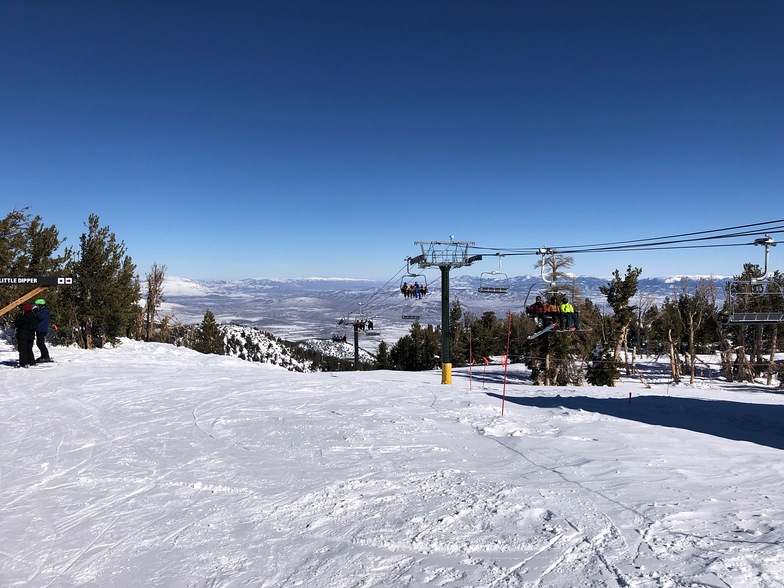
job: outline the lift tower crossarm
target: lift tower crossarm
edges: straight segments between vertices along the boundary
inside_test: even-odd
[[[469,247],[475,244],[472,242],[437,241],[431,242],[415,242],[415,245],[419,245],[422,251],[421,255],[411,259],[412,263],[417,263],[420,268],[435,267],[442,267],[446,265],[452,268],[457,267],[469,266],[473,263],[482,259],[481,255],[469,256],[468,251]]]

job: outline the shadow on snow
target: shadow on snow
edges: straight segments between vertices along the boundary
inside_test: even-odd
[[[613,399],[593,398],[585,396],[569,397],[524,397],[506,395],[506,402],[537,408],[561,408],[593,412],[658,426],[678,428],[738,441],[744,441],[784,450],[784,406],[777,405],[745,403],[720,400],[693,399],[661,396],[635,396],[630,402],[628,398]],[[486,395],[501,399],[501,394],[489,392]]]

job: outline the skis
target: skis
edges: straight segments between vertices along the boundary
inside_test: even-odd
[[[555,332],[563,333],[578,332],[589,332],[593,330],[592,328],[588,327],[589,328],[581,329],[573,329],[575,328],[568,329],[558,330]]]
[[[548,332],[566,333],[581,332],[588,332],[592,330],[591,328],[583,329],[557,329],[557,324],[552,324],[538,331],[527,337],[528,341],[534,339]]]
[[[527,337],[528,341],[536,338],[550,331],[553,331],[557,325],[556,324],[552,324],[534,333]]]

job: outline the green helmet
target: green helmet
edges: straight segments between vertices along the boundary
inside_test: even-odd
[[[34,304],[38,306],[42,306],[46,304],[46,301],[43,299],[39,299],[35,300]]]

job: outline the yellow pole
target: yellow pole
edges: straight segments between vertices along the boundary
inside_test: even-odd
[[[452,363],[442,363],[442,379],[441,384],[452,384]]]

